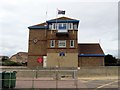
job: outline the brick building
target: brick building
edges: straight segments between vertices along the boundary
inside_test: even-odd
[[[80,43],[82,44],[78,44],[78,52],[79,50],[78,55],[79,53],[78,66],[80,67],[82,67],[85,66],[83,67],[88,66],[103,66],[104,64],[104,53],[102,49],[99,44],[100,43]]]
[[[29,39],[28,58],[28,67],[37,67],[35,66],[44,67],[72,67],[76,68],[79,66],[87,66],[85,65],[92,66],[96,65],[99,66],[104,65],[104,54],[99,44],[78,44],[78,32],[79,20],[74,19],[66,17],[60,17],[55,19],[49,20],[44,23],[39,24],[28,27],[29,29]],[[39,63],[37,62],[38,58],[39,58],[43,59],[43,63]]]

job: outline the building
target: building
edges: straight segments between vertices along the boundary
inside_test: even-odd
[[[83,59],[82,60],[87,58],[89,59],[89,57],[85,57],[82,53],[81,50],[82,46],[86,46],[85,44],[78,44],[78,32],[79,20],[74,19],[66,17],[60,17],[55,19],[49,20],[44,23],[39,24],[28,27],[29,29],[29,40],[28,57],[28,67],[69,67],[76,68],[79,66],[85,66],[79,62]],[[94,57],[97,57],[97,58],[91,61],[92,62],[96,61],[96,59],[98,62],[103,64],[96,64],[99,65],[104,65],[104,60],[98,60],[98,57],[103,57],[102,58],[104,57],[104,53],[103,52],[97,53],[97,50],[96,53],[92,53],[93,52],[89,53],[89,52],[86,54],[94,54]],[[39,58],[43,59],[43,63],[39,63],[37,62],[38,58]],[[88,63],[89,64],[84,64],[87,65],[92,66],[92,63]],[[101,50],[102,50],[100,46],[97,48]],[[88,46],[95,46],[93,45],[87,44],[89,45]],[[101,56],[98,55],[100,54]],[[88,59],[87,61],[89,61],[90,62]],[[100,44],[96,44],[98,45]],[[94,49],[93,47],[92,49]],[[93,58],[93,56],[91,57]],[[84,62],[86,63],[88,62]]]
[[[27,61],[28,53],[26,52],[18,52],[18,53],[11,56],[10,59],[12,61],[22,63],[26,63]]]
[[[104,66],[104,53],[99,43],[80,43],[82,44],[78,44],[78,49],[79,53],[78,57],[79,56],[78,62],[78,66],[81,67],[85,66],[83,67],[88,66],[86,67],[91,66]]]

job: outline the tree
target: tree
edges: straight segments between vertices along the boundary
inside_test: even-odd
[[[9,60],[9,57],[7,56],[3,56],[2,58],[2,62],[3,61]]]
[[[111,55],[109,54],[105,56],[105,66],[113,66],[117,65],[117,59]]]

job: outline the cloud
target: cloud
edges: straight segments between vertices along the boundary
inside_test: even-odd
[[[29,30],[26,28],[29,26],[43,22],[47,19],[55,18],[57,17],[56,12],[56,10],[57,8],[66,10],[66,16],[76,18],[80,20],[79,29],[79,42],[99,42],[99,40],[101,40],[101,44],[106,53],[110,53],[108,52],[115,54],[113,50],[117,50],[117,37],[118,31],[117,33],[118,26],[117,22],[118,18],[117,9],[117,2],[102,2],[99,0],[99,4],[98,2],[91,2],[92,0],[88,2],[87,0],[83,1],[83,0],[81,2],[79,1],[66,1],[60,0],[63,2],[61,2],[54,0],[53,1],[47,0],[35,0],[37,1],[31,0],[13,0],[12,2],[9,0],[2,0],[0,4],[0,6],[3,8],[0,8],[0,33],[0,39],[2,39],[2,41],[0,43],[0,54],[11,55],[19,51],[27,51],[28,47],[28,38]],[[48,14],[46,16],[46,12],[47,10]],[[104,0],[107,1],[109,0]],[[115,1],[117,0],[113,0]]]
[[[106,55],[109,54],[113,55],[115,57],[119,57],[118,53],[118,49],[114,50],[110,49],[106,49],[105,51]]]

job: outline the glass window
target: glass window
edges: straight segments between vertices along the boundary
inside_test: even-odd
[[[60,23],[59,22],[58,27],[59,30],[63,30],[67,29],[66,23]]]
[[[50,23],[49,28],[50,31],[52,29],[52,25]]]
[[[74,47],[74,40],[70,40],[70,47]]]
[[[73,29],[73,23],[68,23],[68,29],[71,30]]]
[[[77,30],[77,24],[75,24],[74,27],[75,30]]]
[[[51,40],[50,43],[50,47],[55,47],[55,40]]]
[[[58,43],[58,47],[66,47],[66,40],[59,40]]]
[[[52,30],[56,30],[56,23],[52,23]]]

